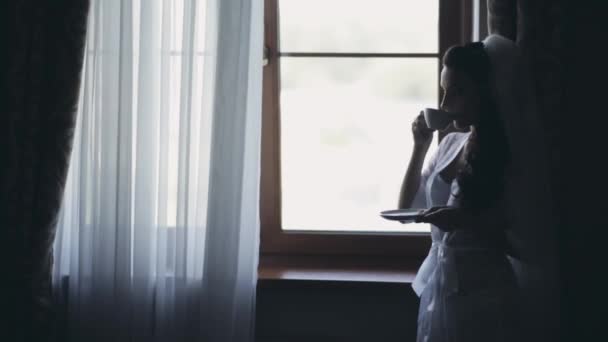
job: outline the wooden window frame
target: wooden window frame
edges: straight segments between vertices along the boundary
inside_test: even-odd
[[[265,49],[263,79],[263,101],[260,191],[261,255],[267,257],[306,255],[392,257],[397,256],[419,261],[427,254],[431,242],[429,233],[417,234],[374,232],[344,232],[286,231],[282,229],[281,219],[280,102],[280,52],[278,34],[279,23],[278,0],[265,0],[265,12],[264,29]],[[472,0],[439,0],[439,41],[438,54],[431,54],[440,58],[449,46],[468,42],[472,34]],[[385,56],[389,54],[356,54],[365,57]],[[410,57],[417,54],[391,54],[395,57]],[[297,54],[304,56],[317,56],[321,53]],[[440,99],[443,94],[437,81]],[[441,68],[440,61],[437,68]]]

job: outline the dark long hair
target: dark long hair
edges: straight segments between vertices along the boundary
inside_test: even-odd
[[[479,118],[474,130],[469,137],[464,167],[460,170],[457,176],[460,191],[457,195],[460,205],[475,212],[491,207],[502,197],[505,185],[505,174],[509,159],[509,149],[504,127],[491,88],[491,64],[490,59],[481,41],[460,46],[451,47],[445,54],[443,58],[444,66],[464,72],[476,83],[480,92],[481,104]]]

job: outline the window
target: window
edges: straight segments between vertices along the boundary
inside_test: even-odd
[[[440,98],[439,77],[441,54],[451,45],[464,42],[470,35],[470,1],[431,0],[310,0],[304,1],[282,0],[266,0],[265,36],[268,62],[264,72],[264,98],[261,195],[262,254],[345,254],[422,256],[428,249],[429,239],[427,225],[404,225],[379,218],[379,211],[395,208],[401,183],[413,145],[410,130],[410,123],[422,108],[437,106]]]

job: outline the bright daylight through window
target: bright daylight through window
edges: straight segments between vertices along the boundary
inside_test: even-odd
[[[373,1],[347,0],[315,0],[299,1],[279,0],[281,161],[282,197],[282,227],[286,230],[425,232],[430,229],[424,224],[405,225],[381,219],[379,211],[396,208],[401,183],[413,145],[411,122],[423,107],[436,107],[438,100],[438,13],[438,1],[422,0],[377,0]]]

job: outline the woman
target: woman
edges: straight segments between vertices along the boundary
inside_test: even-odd
[[[484,43],[478,42],[450,48],[444,55],[441,85],[445,93],[440,108],[455,115],[454,126],[461,131],[446,135],[423,170],[423,163],[434,133],[427,127],[422,115],[418,116],[412,125],[415,147],[401,190],[399,208],[432,208],[425,211],[419,221],[431,223],[432,246],[412,285],[420,300],[417,341],[435,342],[440,341],[515,341],[518,329],[515,322],[518,289],[512,268],[507,257],[508,246],[506,236],[507,224],[504,201],[506,177],[510,164],[509,146],[504,126],[493,91],[492,62]]]

